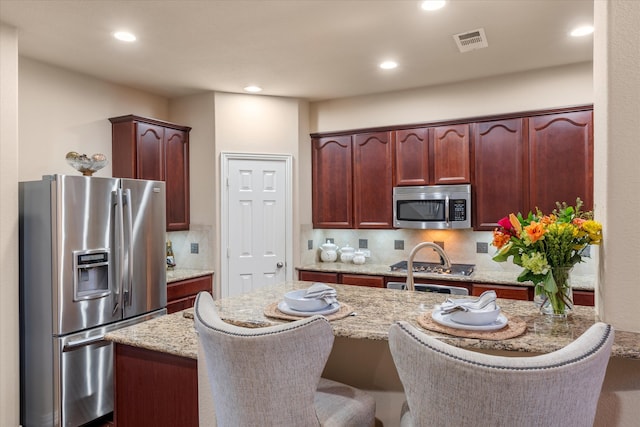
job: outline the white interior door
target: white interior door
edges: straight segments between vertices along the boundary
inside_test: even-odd
[[[222,297],[237,295],[268,285],[279,283],[292,278],[290,273],[292,244],[291,203],[291,156],[233,154],[223,153],[222,158],[222,230],[221,289]]]

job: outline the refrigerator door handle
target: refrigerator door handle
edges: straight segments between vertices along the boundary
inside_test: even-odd
[[[128,240],[127,251],[128,265],[126,277],[126,282],[124,282],[123,290],[124,294],[124,305],[131,305],[132,301],[131,291],[132,293],[133,271],[133,231],[132,208],[131,190],[127,188],[124,191],[124,201],[123,208],[126,207],[126,213]]]
[[[75,349],[75,348],[84,346],[104,340],[104,335],[95,336],[68,342],[63,346],[63,351],[67,351]]]
[[[125,258],[123,249],[124,243],[123,208],[122,210],[123,203],[122,190],[118,189],[114,191],[115,200],[114,204],[115,210],[115,247],[118,257],[116,261],[115,274],[115,285],[114,287],[116,300],[113,308],[112,315],[115,315],[121,305],[122,299],[121,287],[124,279],[124,269],[123,269]]]

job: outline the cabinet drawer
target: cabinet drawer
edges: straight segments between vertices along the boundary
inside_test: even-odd
[[[384,277],[382,276],[354,275],[356,274],[342,274],[342,278],[341,283],[344,284],[362,286],[375,287],[384,288]]]
[[[520,300],[533,300],[533,288],[501,285],[483,284],[474,284],[472,290],[472,296],[479,296],[483,292],[487,290],[495,290],[497,297],[502,298]]]
[[[339,283],[338,278],[338,274],[336,273],[323,272],[309,271],[299,271],[298,276],[299,276],[299,280],[304,281],[322,282],[329,283]]]
[[[594,292],[577,290],[573,290],[573,296],[574,304],[577,305],[590,306],[594,306],[595,304]]]
[[[167,286],[167,302],[169,303],[182,298],[190,296],[194,296],[201,291],[205,291],[212,292],[212,275],[193,278],[170,283]]]
[[[167,303],[167,314],[169,314],[184,310],[190,308],[194,307],[196,296],[191,296],[183,298],[173,301]]]

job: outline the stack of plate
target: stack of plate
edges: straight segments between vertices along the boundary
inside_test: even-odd
[[[502,329],[507,323],[507,318],[501,312],[500,308],[496,303],[496,296],[495,291],[486,291],[478,298],[448,299],[442,304],[436,305],[432,314],[433,320],[438,323],[452,328],[459,329],[487,331]]]
[[[327,315],[332,314],[338,311],[340,307],[340,302],[327,303],[323,297],[306,297],[308,289],[300,289],[302,290],[291,291],[286,293],[283,300],[279,302],[277,308],[282,312],[286,314],[298,316]]]

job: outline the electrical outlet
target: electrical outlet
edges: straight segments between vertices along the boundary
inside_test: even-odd
[[[362,253],[363,251],[363,253],[365,257],[365,258],[369,258],[371,255],[371,251],[367,249],[368,250],[361,250]]]
[[[308,240],[308,250],[312,250],[313,248],[313,240]]]
[[[394,249],[397,250],[404,250],[404,240],[394,240]]]
[[[359,246],[358,244],[359,249],[367,249],[368,247],[368,239],[359,239]]]
[[[198,254],[199,252],[199,244],[197,243],[191,243],[190,248],[191,255],[192,254]]]
[[[476,252],[479,253],[488,253],[488,243],[486,242],[476,242]]]
[[[439,246],[444,250],[444,242],[442,241],[434,241],[433,243]]]
[[[326,242],[334,244],[334,238],[328,238],[327,237]]]

